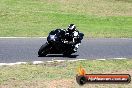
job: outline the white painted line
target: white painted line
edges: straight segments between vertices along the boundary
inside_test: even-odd
[[[49,63],[56,62],[63,62],[68,60],[53,60],[51,61],[45,61]]]
[[[87,60],[85,59],[77,59],[73,60],[58,60],[46,61],[49,62],[62,62],[66,61],[71,62],[78,61]]]
[[[46,61],[33,61],[32,64],[41,64],[45,62],[51,63],[52,62],[62,62],[66,61],[70,62],[79,61],[88,60],[86,59],[76,59],[74,60],[58,60]],[[0,63],[0,67],[1,66],[5,65],[10,66],[23,64],[27,64],[29,62],[17,62],[15,63]],[[106,60],[104,59],[96,59],[99,60]]]
[[[18,65],[15,63],[7,63],[6,65],[12,66],[13,65]]]
[[[33,61],[32,64],[41,64],[45,62],[51,63],[52,62],[62,62],[67,61],[72,62],[76,61],[87,60],[85,59],[76,59],[74,60],[58,60],[46,61]],[[29,62],[18,62],[14,63],[0,63],[0,66],[5,66],[3,65],[7,66],[10,66],[23,64],[27,64]]]
[[[33,61],[33,64],[38,64],[45,63],[43,61]]]
[[[53,62],[63,62],[67,60],[65,60],[53,60]]]
[[[6,65],[6,63],[0,63],[0,66]]]
[[[2,38],[9,39],[14,39],[21,38],[19,39],[30,38],[48,38],[46,37],[0,37],[2,40]]]
[[[49,63],[54,62],[62,62],[66,61],[70,62],[79,61],[83,61],[88,59],[76,59],[74,60],[58,60],[44,61],[33,61],[32,64],[41,64],[45,62]],[[17,62],[15,63],[0,63],[0,66],[4,66],[5,65],[10,66],[23,64],[27,64],[29,62]],[[113,59],[117,59],[119,60],[124,59],[128,59],[126,58],[111,58]],[[105,59],[95,59],[98,60],[107,60]]]
[[[0,66],[7,65],[9,66],[22,64],[26,64],[28,62],[18,62],[14,63],[0,63]]]
[[[73,60],[68,60],[69,62],[80,61],[87,60],[85,59],[77,59]]]
[[[95,59],[98,60],[107,60],[105,59]]]
[[[123,60],[124,59],[128,59],[126,58],[112,58],[114,59]]]
[[[55,61],[45,61],[49,63],[50,63]]]
[[[16,64],[10,63],[0,63],[0,66],[9,65],[14,65]]]
[[[16,64],[27,64],[27,62],[16,62]]]

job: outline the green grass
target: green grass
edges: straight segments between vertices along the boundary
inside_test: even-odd
[[[78,0],[74,0],[71,2],[68,0],[39,0],[1,0],[0,3],[0,36],[27,36],[25,37],[47,36],[49,31],[50,31],[57,28],[67,28],[67,26],[71,23],[75,23],[80,31],[85,33],[85,37],[101,37],[106,38],[115,37],[122,38],[120,37],[127,38],[131,38],[132,36],[132,2],[128,0],[129,1],[123,0],[82,0],[81,2]]]
[[[88,60],[86,61],[68,62],[57,62],[47,63],[45,62],[44,64],[36,65],[28,64],[24,65],[6,66],[1,66],[0,69],[0,84],[1,84],[7,81],[14,80],[25,80],[29,81],[38,80],[48,80],[61,79],[74,78],[77,73],[77,69],[78,69],[80,65],[86,69],[87,73],[95,73],[93,74],[99,73],[114,72],[118,71],[131,70],[132,68],[132,61],[130,60],[110,60],[102,61],[92,60]]]
[[[56,84],[61,86],[59,88],[60,88],[64,85],[68,85],[70,86],[66,88],[77,88],[78,84],[76,83],[75,78],[76,74],[78,74],[78,70],[80,66],[80,65],[84,68],[88,74],[94,73],[92,74],[107,74],[114,73],[119,74],[123,73],[132,75],[131,73],[132,71],[132,60],[109,60],[103,61],[91,60],[87,60],[85,61],[67,62],[68,61],[62,62],[56,62],[45,63],[37,65],[27,64],[23,65],[7,66],[1,66],[0,69],[0,87],[3,88],[7,88],[12,86],[12,88],[22,88],[26,87],[26,88],[30,87],[35,88],[44,88],[42,87],[49,88],[44,86],[53,86],[52,88],[56,86],[56,85],[53,84]],[[131,85],[116,84],[113,85],[117,88],[124,87],[130,87]],[[94,87],[95,85],[95,88],[98,87],[100,88],[101,85],[97,84],[89,84],[88,86]],[[61,85],[58,83],[59,81],[63,81],[65,82]],[[103,84],[104,88],[105,87],[109,85]],[[87,88],[87,85],[85,85],[84,88]],[[111,88],[112,84],[111,84],[109,88]]]

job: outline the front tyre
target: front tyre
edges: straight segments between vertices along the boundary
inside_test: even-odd
[[[43,44],[40,48],[38,52],[38,54],[41,58],[41,56],[46,56],[47,55],[47,51],[46,53],[48,47],[48,43],[44,43],[46,44]]]

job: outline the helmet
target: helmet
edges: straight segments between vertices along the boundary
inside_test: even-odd
[[[71,24],[69,25],[67,30],[69,31],[73,31],[72,32],[76,30],[76,26],[73,24]]]

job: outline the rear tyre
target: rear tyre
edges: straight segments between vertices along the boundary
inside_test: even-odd
[[[47,55],[47,51],[46,53],[48,47],[48,43],[44,43],[46,44],[43,44],[40,48],[38,52],[38,56],[42,57],[40,56],[46,56]]]

